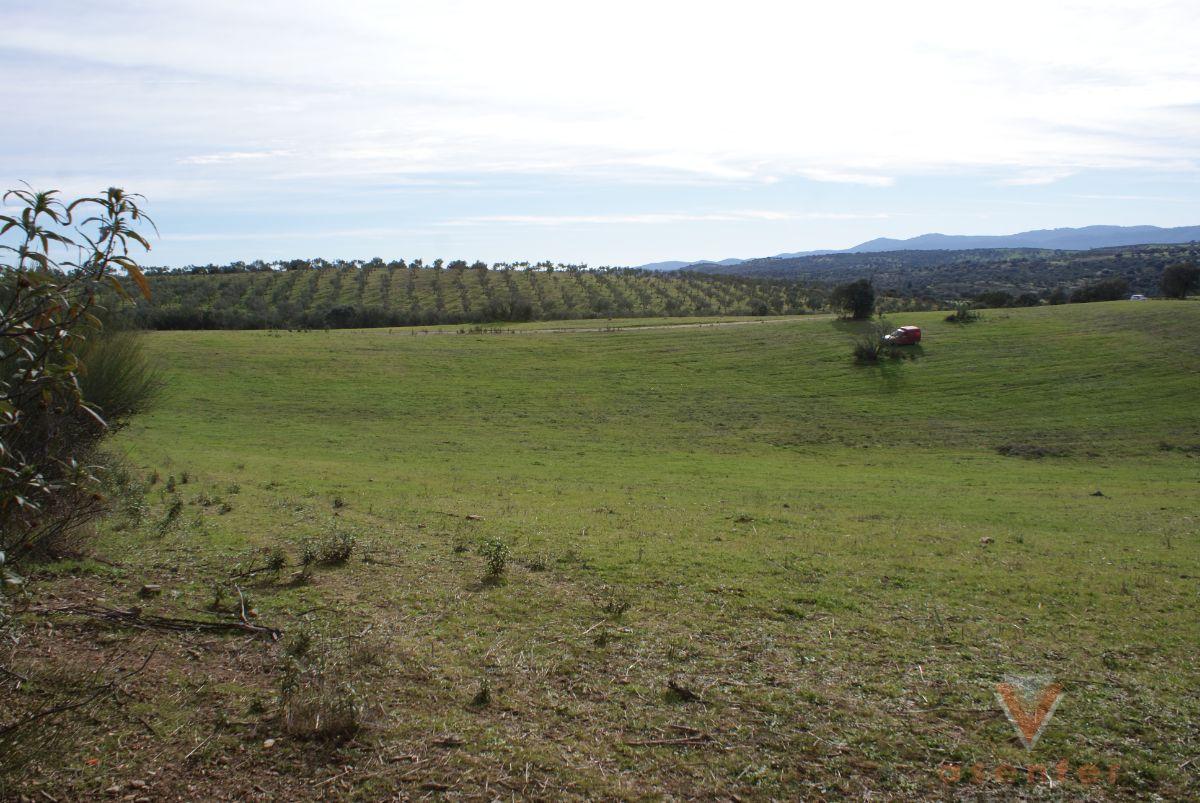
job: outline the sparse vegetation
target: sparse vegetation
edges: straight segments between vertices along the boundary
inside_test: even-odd
[[[280,719],[283,732],[296,739],[343,742],[357,735],[363,726],[362,717],[362,704],[354,687],[337,676],[337,670],[318,665],[309,668],[294,670],[287,675],[281,685],[280,698]]]

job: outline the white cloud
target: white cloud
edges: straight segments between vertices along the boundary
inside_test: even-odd
[[[3,94],[22,101],[21,77],[53,83],[66,101],[43,112],[55,125],[84,137],[108,130],[124,137],[112,153],[136,163],[148,138],[188,167],[258,170],[286,162],[285,174],[348,175],[425,172],[636,173],[667,182],[690,175],[731,183],[798,174],[819,181],[884,187],[905,174],[1005,168],[1045,178],[1057,171],[1176,164],[1200,159],[1195,123],[1200,5],[1190,0],[1012,0],[1002,5],[931,0],[901,4],[883,0],[817,4],[746,0],[733,12],[723,3],[611,0],[600,13],[548,0],[398,4],[381,0],[349,0],[333,5],[307,0],[196,0],[162,5],[116,1],[93,13],[51,1],[0,12],[4,48],[34,58],[14,61]]]
[[[819,168],[807,168],[801,171],[802,175],[815,181],[835,183],[842,183],[881,187],[892,186],[895,182],[894,177]]]
[[[267,151],[255,151],[251,152],[241,151],[188,156],[179,160],[180,164],[203,165],[225,164],[239,162],[277,158],[292,155],[292,151],[282,150],[271,150]]]
[[[1044,169],[1027,171],[1019,175],[998,180],[996,183],[1003,186],[1037,186],[1053,184],[1075,174],[1074,170]]]
[[[444,221],[439,225],[448,226],[471,226],[495,224],[514,224],[536,226],[612,225],[632,224],[637,225],[657,225],[700,222],[718,222],[830,220],[886,219],[890,216],[885,213],[868,214],[825,212],[798,212],[763,210],[734,210],[706,213],[687,213],[683,212],[627,214],[571,215],[493,215],[477,216]]]
[[[937,0],[844,0],[834,3],[745,0],[734,7],[709,0],[612,0],[594,8],[552,0],[397,2],[393,0],[172,0],[111,0],[101,7],[69,0],[0,4],[0,103],[29,123],[0,129],[0,174],[79,195],[114,183],[146,193],[165,231],[196,230],[164,240],[164,260],[242,253],[254,239],[271,251],[345,255],[364,236],[436,257],[462,249],[504,258],[553,253],[564,258],[621,261],[690,253],[767,253],[958,227],[975,234],[984,207],[991,232],[1098,222],[1194,223],[1187,200],[1153,211],[1153,197],[1194,194],[1200,174],[1200,47],[1200,4],[1194,0],[1009,0],[1003,4]],[[1127,210],[1079,194],[1127,196]],[[1097,208],[1136,220],[1094,220]]]

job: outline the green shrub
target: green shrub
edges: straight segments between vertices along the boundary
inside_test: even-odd
[[[182,499],[174,496],[162,518],[155,526],[155,534],[160,537],[167,535],[179,520],[183,512],[184,506]]]
[[[96,300],[101,289],[113,282],[125,293],[116,275],[124,273],[149,297],[147,281],[130,254],[129,245],[150,247],[136,228],[145,219],[136,197],[114,188],[94,197],[63,203],[54,191],[11,190],[2,199],[18,208],[18,214],[0,214],[0,298],[0,476],[0,548],[5,550],[10,564],[42,550],[44,546],[82,533],[88,522],[105,510],[94,460],[96,446],[108,429],[148,400],[138,367],[127,373],[119,363],[137,352],[123,342],[115,346],[103,344]],[[89,359],[94,377],[87,377]]]
[[[85,341],[79,355],[80,363],[79,384],[84,397],[88,402],[96,406],[111,428],[121,425],[130,417],[147,409],[163,386],[161,374],[148,361],[143,351],[139,333],[129,331],[103,332]]]
[[[962,301],[954,303],[954,310],[950,315],[946,316],[945,321],[951,323],[958,323],[962,324],[969,323],[979,320],[979,313],[967,302]]]
[[[863,364],[875,363],[885,356],[887,347],[881,339],[871,334],[866,334],[856,339],[852,348],[852,352],[855,362]]]
[[[352,555],[357,545],[357,539],[355,535],[341,529],[329,535],[322,543],[320,549],[320,562],[332,565],[338,565],[346,563]]]
[[[316,541],[310,538],[306,538],[301,541],[299,545],[300,554],[299,557],[301,566],[305,569],[307,569],[315,564],[320,560],[321,554],[321,550]]]
[[[497,538],[489,538],[484,541],[480,549],[480,553],[487,561],[487,577],[492,578],[498,578],[503,575],[506,569],[510,553],[508,545],[503,541]]]
[[[853,343],[852,352],[855,362],[862,364],[873,364],[885,359],[892,360],[898,360],[914,358],[916,354],[888,342],[883,338],[895,330],[895,326],[885,319],[880,318],[869,324],[863,332]]]
[[[313,637],[311,631],[302,628],[294,633],[284,646],[285,654],[292,658],[297,659],[301,658],[307,655],[313,644]]]

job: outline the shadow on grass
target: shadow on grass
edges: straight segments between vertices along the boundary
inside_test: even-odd
[[[830,321],[830,326],[837,331],[848,334],[855,335],[860,334],[872,320],[870,319],[857,320],[838,318]]]
[[[465,589],[475,594],[488,589],[497,588],[506,585],[507,581],[503,575],[496,575],[488,574],[479,580],[467,585]]]
[[[923,347],[918,344],[916,345],[897,347],[902,357],[894,358],[884,356],[874,362],[864,362],[854,361],[855,367],[861,370],[873,372],[877,374],[885,390],[890,393],[898,392],[906,386],[908,379],[903,368],[906,363],[919,359],[925,355]]]

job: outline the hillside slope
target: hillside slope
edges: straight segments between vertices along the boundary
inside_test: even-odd
[[[4,655],[4,668],[30,681],[7,686],[10,715],[39,708],[66,677],[77,690],[82,666],[152,664],[76,718],[54,720],[47,736],[73,748],[39,753],[39,782],[6,787],[13,796],[52,789],[57,799],[97,799],[125,789],[156,799],[300,799],[318,787],[329,799],[368,800],[427,796],[622,799],[680,798],[775,799],[1195,799],[1196,662],[1200,487],[1200,302],[1114,302],[986,312],[980,322],[956,326],[934,312],[893,317],[926,330],[917,359],[864,368],[850,361],[850,343],[862,326],[814,315],[718,328],[473,332],[422,337],[417,330],[148,333],[145,342],[169,380],[159,403],[114,439],[147,486],[136,514],[109,523],[98,546],[101,558],[35,577],[39,597],[194,619],[231,600],[284,638],[145,632],[61,615]],[[1033,754],[1026,752],[996,704],[996,683],[1009,675],[1051,676],[1067,691]],[[314,739],[311,726],[284,716],[296,686],[361,712],[351,740]],[[1053,783],[996,769],[1064,761],[1069,770]],[[349,559],[300,563],[329,539],[353,545]],[[1083,786],[1085,766],[1097,765],[1100,781]],[[162,595],[138,596],[144,582],[162,586]],[[275,554],[286,567],[254,572]]]
[[[812,282],[842,282],[870,275],[879,288],[945,299],[970,297],[996,289],[1016,294],[1028,292],[1044,297],[1058,287],[1068,291],[1091,282],[1119,276],[1128,280],[1132,292],[1155,294],[1163,268],[1175,263],[1200,261],[1200,244],[1177,245],[1137,246],[1081,251],[1038,249],[912,250],[871,253],[839,253],[793,258],[751,260],[736,266],[696,265],[688,269],[712,275],[728,275],[790,279]]]

